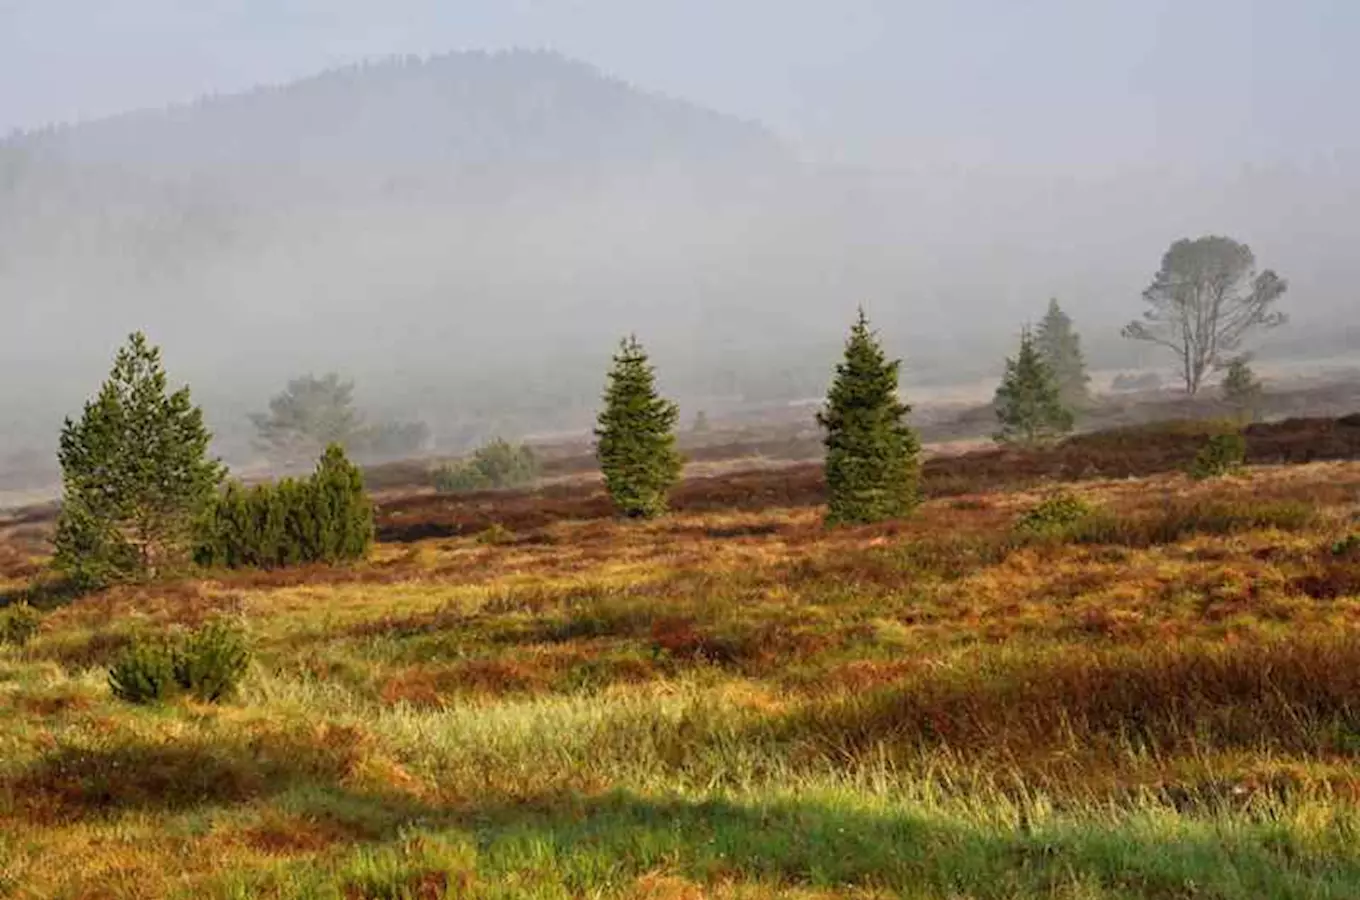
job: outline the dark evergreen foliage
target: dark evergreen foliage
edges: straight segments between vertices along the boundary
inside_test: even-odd
[[[898,396],[900,361],[888,361],[862,309],[847,341],[843,360],[839,365],[824,408],[818,415],[818,422],[825,431],[826,477],[830,497],[827,519],[830,524],[865,523],[901,517],[909,513],[918,502],[919,462],[919,440],[905,420],[911,409]]]
[[[1048,309],[1036,332],[1035,341],[1042,358],[1052,373],[1064,405],[1070,410],[1080,410],[1090,403],[1089,378],[1079,335],[1075,330],[1071,319],[1061,308],[1056,299],[1051,299]]]
[[[676,447],[675,429],[679,416],[677,405],[658,395],[653,369],[644,350],[635,336],[623,340],[614,359],[596,428],[597,452],[609,494],[619,512],[630,517],[654,517],[666,511],[669,492],[680,476],[683,463]]]
[[[995,409],[1001,427],[994,437],[1000,443],[1035,445],[1070,433],[1074,425],[1072,412],[1063,404],[1058,386],[1050,369],[1043,359],[1032,334],[1027,327],[1022,333],[1018,357],[1006,360],[1006,371],[995,397]]]
[[[196,559],[203,565],[230,568],[278,568],[313,562],[340,563],[364,558],[374,538],[373,508],[364,488],[361,471],[351,463],[337,444],[329,447],[312,476],[305,480],[285,479],[275,484],[246,488],[233,482],[219,499],[201,537]]]
[[[1262,384],[1256,377],[1246,357],[1239,356],[1230,361],[1222,387],[1223,401],[1231,408],[1240,421],[1250,421],[1256,417],[1263,392]]]
[[[476,450],[471,459],[461,463],[440,468],[434,475],[435,488],[442,493],[455,493],[523,487],[537,479],[540,471],[539,463],[531,448],[524,445],[514,445],[502,439],[497,439]]]
[[[210,506],[225,469],[207,456],[210,439],[200,410],[192,404],[188,388],[169,393],[159,351],[137,332],[118,353],[111,373],[96,399],[87,404],[79,423],[67,419],[61,435],[59,457],[63,478],[63,504],[56,537],[55,567],[80,587],[96,587],[116,582],[143,579],[187,559],[195,526]]]

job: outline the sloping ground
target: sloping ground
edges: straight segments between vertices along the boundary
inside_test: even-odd
[[[1028,486],[1047,481],[1137,477],[1185,469],[1216,426],[1198,422],[1171,422],[1076,436],[1054,447],[1033,450],[995,449],[929,459],[924,465],[922,484],[927,496],[945,496],[976,491]],[[386,498],[380,510],[380,532],[385,540],[398,541],[472,533],[497,523],[516,531],[566,519],[599,519],[612,514],[607,498],[597,482],[551,485],[532,491],[489,492],[454,496],[420,494]],[[814,506],[825,501],[821,464],[804,463],[786,466],[755,468],[717,476],[686,479],[673,494],[672,505],[676,511],[693,512],[732,509],[752,510]],[[1300,419],[1253,425],[1246,430],[1249,463],[1258,465],[1360,459],[1360,415],[1336,419]]]
[[[19,898],[602,898],[1063,900],[1345,898],[1360,896],[1360,552],[1342,539],[1355,532],[1360,463],[1255,468],[1238,477],[1196,484],[1176,474],[1075,484],[1100,526],[1025,537],[1014,526],[1039,493],[987,490],[930,499],[908,521],[828,532],[815,509],[680,513],[654,522],[560,521],[496,544],[468,537],[381,546],[365,566],[231,574],[104,592],[50,612],[27,648],[0,648],[0,891]],[[113,701],[102,668],[140,632],[196,624],[222,612],[244,619],[258,652],[242,697],[217,708],[182,702],[147,711]]]

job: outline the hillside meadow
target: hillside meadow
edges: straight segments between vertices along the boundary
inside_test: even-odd
[[[596,485],[460,499],[396,492],[382,504],[378,550],[363,566],[219,574],[54,603],[27,645],[0,648],[0,895],[22,898],[880,898],[1342,898],[1360,893],[1360,540],[1360,463],[1342,460],[1252,466],[1239,475],[1197,483],[1174,471],[1169,451],[1160,465],[1060,467],[1006,455],[932,464],[936,485],[915,517],[887,525],[827,531],[810,482],[790,468],[685,484],[676,513],[651,523],[622,523],[596,513]],[[128,706],[110,697],[105,667],[138,633],[195,626],[220,615],[244,622],[257,654],[242,694],[224,705]],[[0,543],[0,590],[16,597],[42,564],[43,521],[10,523]],[[1087,514],[1055,527],[1017,529],[1017,521],[1061,487],[1085,503]],[[1106,448],[1156,445],[1104,438]]]

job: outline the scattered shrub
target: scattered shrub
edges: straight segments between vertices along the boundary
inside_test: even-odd
[[[1018,531],[1034,534],[1049,534],[1069,528],[1075,525],[1092,514],[1093,508],[1077,495],[1063,491],[1052,494],[1022,515],[1016,525]]]
[[[1345,558],[1360,558],[1360,533],[1349,535],[1334,544],[1331,549],[1332,555],[1336,557]]]
[[[195,558],[202,565],[230,568],[277,568],[311,562],[336,563],[364,558],[374,538],[373,506],[366,495],[360,470],[349,462],[341,448],[332,445],[323,456],[314,474],[306,480],[285,479],[273,485],[262,485],[248,489],[232,483],[218,500],[205,526]]]
[[[20,602],[0,610],[0,645],[7,644],[22,647],[37,633],[41,622],[41,614],[25,602]]]
[[[177,694],[180,687],[176,672],[180,664],[176,650],[168,641],[138,641],[126,650],[115,662],[109,671],[108,682],[114,697],[139,706],[163,703]]]
[[[179,686],[201,701],[211,703],[226,699],[234,694],[251,661],[251,654],[245,633],[240,628],[220,620],[209,623],[188,638],[176,658],[176,679]]]
[[[477,543],[490,546],[507,544],[513,541],[515,536],[512,531],[499,523],[494,523],[476,536]]]
[[[1246,455],[1246,440],[1240,432],[1211,435],[1196,456],[1189,469],[1190,476],[1198,481],[1227,475],[1241,468],[1244,463]]]
[[[1097,511],[1070,527],[1068,536],[1078,543],[1116,545],[1137,548],[1173,544],[1195,534],[1227,535],[1268,528],[1295,532],[1315,522],[1316,512],[1309,504],[1296,501],[1251,502],[1191,502],[1177,501],[1154,513],[1120,517]]]
[[[245,633],[238,626],[219,620],[209,623],[181,640],[163,637],[135,642],[117,658],[109,672],[108,680],[114,696],[127,702],[142,705],[162,703],[185,691],[203,702],[216,703],[234,694],[250,663],[251,654]]]
[[[470,459],[460,464],[446,466],[436,471],[434,478],[435,488],[442,493],[463,493],[476,491],[522,487],[532,483],[540,475],[540,466],[536,456],[528,446],[511,444],[503,439],[497,439],[477,450]]]

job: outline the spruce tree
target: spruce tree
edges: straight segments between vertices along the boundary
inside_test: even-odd
[[[1230,361],[1222,387],[1223,400],[1230,406],[1238,419],[1242,421],[1250,421],[1256,417],[1262,393],[1262,385],[1251,368],[1247,357],[1239,356]]]
[[[1089,384],[1090,380],[1081,346],[1080,337],[1073,327],[1072,321],[1061,308],[1056,299],[1051,299],[1046,315],[1039,325],[1035,339],[1041,356],[1049,368],[1057,385],[1062,402],[1070,409],[1079,410],[1090,402]]]
[[[683,462],[676,448],[675,428],[680,416],[676,405],[657,394],[653,369],[644,350],[634,336],[623,340],[613,362],[604,396],[604,409],[599,413],[596,430],[597,454],[612,501],[619,512],[629,517],[642,518],[657,516],[666,511],[669,491],[679,479]]]
[[[867,523],[901,517],[909,513],[918,501],[920,441],[905,421],[910,409],[898,396],[900,360],[888,361],[862,309],[849,336],[823,411],[818,412],[818,421],[825,432],[825,469],[829,495],[828,524]]]
[[[1074,424],[1072,412],[1064,405],[1054,375],[1043,358],[1030,328],[1022,330],[1020,349],[1016,359],[1007,359],[1005,376],[995,395],[995,408],[1001,427],[995,438],[998,442],[1034,445],[1070,433]]]
[[[56,536],[55,567],[80,586],[97,587],[116,582],[143,579],[187,559],[197,525],[211,505],[225,471],[221,465],[208,457],[210,436],[186,386],[170,394],[160,354],[141,333],[135,333],[117,355],[109,377],[94,400],[86,404],[80,421],[66,420],[60,440],[59,460],[63,477],[63,503]]]
[[[323,454],[308,484],[314,506],[314,521],[316,529],[316,542],[314,551],[310,558],[331,563],[363,559],[374,539],[374,510],[365,490],[361,470],[348,459],[340,444],[331,444]]]

